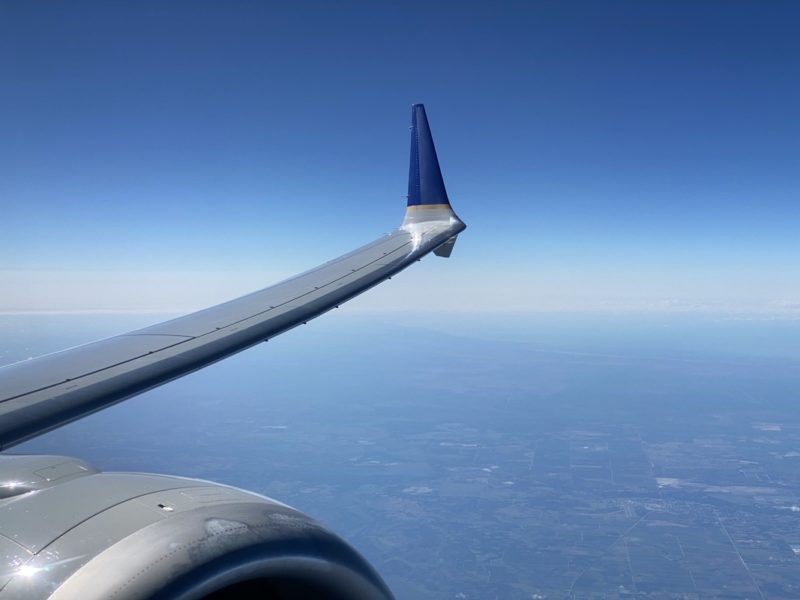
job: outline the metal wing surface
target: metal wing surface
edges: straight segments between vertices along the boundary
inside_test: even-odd
[[[466,227],[452,210],[444,186],[423,105],[413,105],[412,110],[412,134],[408,205],[405,219],[400,228],[364,246],[320,266],[270,287],[182,317],[106,339],[0,368],[0,449],[7,448],[208,365],[306,322],[371,288],[433,251],[448,257],[456,236]]]

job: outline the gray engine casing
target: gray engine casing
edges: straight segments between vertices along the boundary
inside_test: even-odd
[[[249,492],[204,481],[169,476],[129,473],[102,473],[82,460],[57,456],[0,456],[0,600],[113,600],[196,600],[228,597],[362,599],[393,598],[385,584],[364,559],[344,541],[307,516],[279,502]]]

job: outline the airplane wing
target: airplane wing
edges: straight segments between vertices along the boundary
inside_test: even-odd
[[[398,229],[362,247],[313,269],[260,291],[173,320],[67,350],[24,361],[0,368],[0,449],[5,449],[213,363],[306,322],[373,287],[431,252],[449,257],[456,237],[466,227],[452,210],[444,185],[424,107],[418,103],[412,107],[411,152],[407,209],[404,221]]]

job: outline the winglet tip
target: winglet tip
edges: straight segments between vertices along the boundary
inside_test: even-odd
[[[411,140],[408,191],[408,206],[431,205],[449,205],[449,202],[424,105],[416,102],[412,107]]]

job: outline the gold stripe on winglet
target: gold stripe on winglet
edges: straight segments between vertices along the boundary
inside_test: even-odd
[[[409,211],[413,210],[424,209],[451,209],[451,204],[423,204],[419,205],[410,205],[406,207]]]

